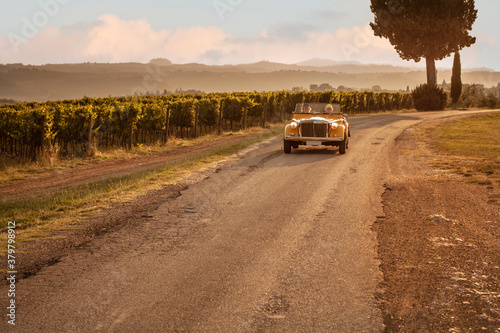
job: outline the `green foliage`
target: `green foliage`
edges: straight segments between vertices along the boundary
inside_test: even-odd
[[[461,69],[461,65],[460,54],[457,50],[455,53],[452,71],[451,84],[451,93],[452,105],[456,105],[461,95],[462,91]]]
[[[406,60],[420,61],[422,57],[439,60],[463,48],[468,47],[475,43],[476,39],[470,36],[469,32],[477,17],[474,0],[422,0],[418,1],[410,0],[389,1],[385,0],[371,0],[371,11],[375,14],[374,23],[370,24],[376,36],[387,38],[401,57]]]
[[[390,0],[371,0],[371,10],[375,16],[374,22],[370,24],[376,36],[388,39],[402,59],[419,62],[422,58],[426,58],[427,74],[427,84],[436,84],[435,65],[435,60],[440,60],[464,48],[469,47],[476,42],[476,38],[469,35],[477,16],[474,0]]]
[[[214,98],[203,98],[197,102],[198,112],[198,116],[201,124],[211,127],[216,125],[219,115],[219,103],[218,99]]]
[[[413,100],[415,108],[419,111],[431,111],[442,110],[446,107],[447,101],[447,95],[442,88],[439,88],[438,86],[430,84],[423,84],[418,87],[412,92]]]
[[[498,98],[495,94],[491,93],[486,93],[488,94],[482,94],[482,98],[480,100],[480,107],[490,109],[495,109],[499,107],[500,107],[500,98]]]
[[[145,130],[151,132],[162,131],[165,127],[165,113],[161,105],[154,103],[146,103],[142,108],[142,112],[140,117],[137,123],[137,127]]]
[[[227,96],[229,97],[225,97],[222,101],[223,109],[223,118],[230,121],[231,123],[231,129],[234,122],[236,122],[240,121],[243,115],[243,105],[238,97],[232,96]]]
[[[304,102],[342,103],[342,110],[353,114],[363,112],[373,112],[412,108],[412,98],[410,94],[361,92],[352,92],[344,93],[329,91],[318,93],[301,91],[297,92],[282,91],[280,92],[262,92],[222,94],[147,96],[135,98],[127,97],[70,100],[41,103],[24,103],[0,106],[0,151],[12,156],[27,159],[34,159],[48,151],[57,151],[64,155],[87,155],[94,149],[109,147],[123,147],[130,148],[134,144],[165,142],[167,136],[180,131],[181,136],[188,130],[193,130],[195,122],[210,129],[219,123],[219,112],[221,100],[223,107],[223,125],[225,129],[234,128],[238,129],[247,126],[260,126],[290,118],[296,104]],[[169,109],[169,133],[166,133],[167,111]]]
[[[500,97],[496,95],[492,92],[488,92],[484,89],[479,86],[475,85],[466,85],[463,87],[463,91],[458,103],[461,107],[469,108],[476,107],[484,108],[493,109],[500,107]]]
[[[172,104],[171,107],[170,120],[174,126],[182,127],[192,127],[194,124],[194,101],[191,99],[183,99]]]

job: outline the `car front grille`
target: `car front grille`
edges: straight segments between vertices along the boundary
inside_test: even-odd
[[[301,122],[301,136],[304,137],[327,137],[327,133],[328,125],[329,124],[323,123],[305,122]]]

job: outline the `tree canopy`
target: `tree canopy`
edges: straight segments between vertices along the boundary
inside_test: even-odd
[[[468,35],[477,17],[474,0],[371,0],[371,11],[375,14],[374,22],[370,24],[376,36],[387,38],[403,60],[413,60],[418,62],[424,57],[427,61],[427,71],[435,71],[434,62],[436,60],[440,60],[475,43],[476,38]]]

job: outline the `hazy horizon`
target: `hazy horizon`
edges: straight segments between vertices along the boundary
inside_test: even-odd
[[[292,63],[278,62],[266,60],[260,60],[253,62],[244,63],[210,64],[198,62],[172,63],[172,65],[200,65],[212,67],[237,66],[242,66],[263,63],[269,63],[293,66],[294,65],[300,66],[321,67],[331,67],[352,65],[355,66],[385,66],[400,69],[407,69],[411,71],[426,70],[425,62],[422,61],[418,63],[398,64],[397,65],[385,63],[371,63],[356,61],[339,61],[323,58],[310,58],[298,62]],[[10,65],[21,64],[24,66],[30,66],[37,67],[53,65],[69,65],[94,64],[107,64],[111,65],[128,64],[133,63],[146,65],[151,63],[152,61],[160,59],[171,61],[166,58],[155,58],[148,61],[134,61],[112,62],[74,62],[52,63],[34,64],[18,62],[19,63],[0,63],[0,65]],[[495,72],[500,72],[494,69],[482,66],[483,67],[472,67],[468,68],[462,66],[462,71],[466,71],[485,70]],[[440,64],[438,61],[437,66],[437,70],[451,70],[452,68],[451,64]],[[311,64],[315,61],[326,62],[332,62],[329,64]]]
[[[76,99],[84,97],[131,96],[138,94],[160,94],[165,91],[174,92],[178,90],[193,90],[203,92],[270,91],[291,90],[298,87],[306,90],[312,85],[327,84],[334,88],[342,86],[359,90],[369,90],[376,86],[393,91],[412,89],[427,81],[425,68],[396,67],[389,65],[372,65],[348,64],[326,67],[313,67],[305,65],[289,65],[277,63],[262,62],[249,64],[222,66],[208,66],[197,64],[172,64],[162,61],[159,63],[99,63],[51,64],[42,66],[8,65],[0,65],[0,98],[22,101],[40,101],[70,99]],[[497,87],[500,82],[500,72],[465,70],[461,73],[463,83],[483,84],[487,87]],[[451,82],[451,69],[438,69],[438,82]]]

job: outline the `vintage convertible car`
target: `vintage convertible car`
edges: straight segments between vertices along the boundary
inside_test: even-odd
[[[346,115],[341,113],[340,104],[314,103],[299,103],[296,106],[291,123],[286,126],[284,132],[284,153],[291,153],[292,147],[297,148],[302,145],[313,146],[338,146],[340,154],[345,154],[348,147],[350,134],[349,125],[346,119]]]

